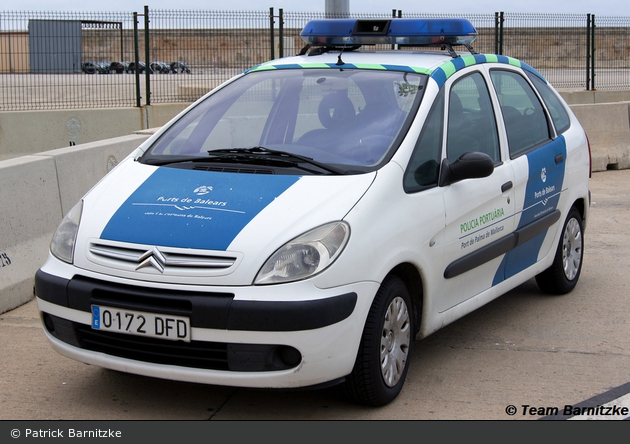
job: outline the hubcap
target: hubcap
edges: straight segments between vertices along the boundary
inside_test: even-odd
[[[565,275],[568,280],[573,280],[576,276],[580,268],[582,249],[582,241],[581,228],[579,223],[574,217],[568,221],[565,229],[563,239],[563,253],[562,251],[563,268]]]
[[[381,351],[380,355],[382,376],[387,386],[392,387],[396,385],[400,379],[404,371],[408,355],[411,338],[410,319],[408,309],[404,300],[397,296],[390,304],[387,309],[385,316],[381,340]]]

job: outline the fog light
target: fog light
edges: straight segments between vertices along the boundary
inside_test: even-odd
[[[287,365],[289,368],[297,366],[301,361],[302,357],[299,351],[293,347],[285,346],[280,346],[278,352],[279,352],[279,356],[283,363]]]

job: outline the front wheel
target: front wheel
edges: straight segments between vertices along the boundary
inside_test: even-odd
[[[346,391],[352,400],[365,405],[380,406],[387,404],[395,399],[401,391],[408,369],[414,329],[411,301],[407,287],[401,279],[395,276],[389,276],[382,284],[376,296],[368,316],[353,371],[346,379]]]
[[[552,294],[565,294],[571,291],[576,285],[580,275],[582,266],[584,241],[583,234],[583,224],[581,214],[574,208],[572,208],[565,222],[552,266],[535,277],[536,281],[542,291]]]

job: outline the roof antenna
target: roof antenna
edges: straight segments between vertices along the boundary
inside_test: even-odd
[[[336,64],[338,66],[345,65],[345,63],[342,59],[341,57],[345,48],[345,44],[341,49],[341,51],[339,55],[338,56],[338,60]]]

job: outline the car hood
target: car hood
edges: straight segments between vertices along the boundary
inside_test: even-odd
[[[128,278],[180,282],[176,278],[187,277],[191,283],[222,285],[248,285],[269,256],[288,241],[319,225],[342,219],[364,194],[373,182],[376,173],[341,176],[303,176],[231,173],[148,166],[130,160],[124,162],[105,178],[86,196],[76,246],[75,265],[93,271],[111,273]],[[234,258],[234,265],[220,272],[196,272],[179,267],[161,269],[157,267],[139,267],[141,259],[120,265],[112,255],[93,255],[94,246],[121,249],[122,254],[152,255],[154,247],[164,253],[211,251],[220,259],[227,256]]]

